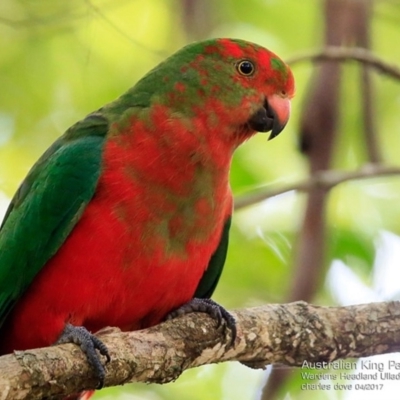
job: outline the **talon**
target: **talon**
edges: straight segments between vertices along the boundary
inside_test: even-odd
[[[199,298],[193,298],[192,300],[173,311],[167,315],[166,320],[173,319],[180,316],[193,312],[202,312],[206,313],[217,321],[217,329],[221,326],[223,321],[225,322],[225,327],[231,331],[232,336],[231,341],[227,348],[233,347],[237,334],[236,323],[234,317],[224,308],[213,300],[206,298],[205,299]]]
[[[92,334],[85,328],[81,326],[77,327],[67,323],[60,337],[55,344],[74,343],[80,346],[80,347],[86,356],[89,363],[95,371],[96,376],[99,382],[97,389],[101,389],[104,385],[105,373],[105,369],[96,350],[97,349],[101,355],[106,356],[106,363],[110,362],[111,359],[106,345],[98,338]]]

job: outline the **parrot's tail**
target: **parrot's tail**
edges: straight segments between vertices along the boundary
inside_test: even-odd
[[[63,399],[66,400],[88,400],[94,395],[95,391],[93,390],[88,390],[90,391],[85,391],[75,394],[69,396]]]

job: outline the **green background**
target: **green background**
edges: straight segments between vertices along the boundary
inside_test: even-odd
[[[4,212],[9,200],[32,165],[45,149],[73,123],[121,94],[153,66],[187,43],[211,37],[236,37],[253,41],[271,49],[285,59],[322,46],[322,1],[312,0],[204,0],[203,5],[205,23],[188,30],[181,0],[122,1],[53,1],[1,0],[0,9],[0,215]],[[302,219],[306,195],[291,191],[235,213],[227,264],[214,298],[228,308],[241,308],[273,302],[284,302],[287,297],[292,271],[294,249]],[[354,272],[354,291],[367,289],[366,301],[381,299],[387,281],[377,286],[379,271],[374,266],[378,250],[382,264],[391,262],[388,254],[399,247],[400,221],[400,178],[393,176],[344,183],[331,191],[328,204],[328,238],[325,266],[328,271],[334,260],[340,260]],[[308,174],[307,160],[298,152],[298,124],[303,102],[307,95],[309,79],[314,70],[310,62],[295,64],[293,69],[297,84],[297,94],[292,103],[292,117],[285,131],[275,140],[267,143],[267,135],[261,133],[237,150],[232,166],[231,181],[235,196],[263,187],[272,189],[307,178]],[[266,377],[265,372],[252,370],[238,363],[225,363],[186,371],[176,382],[161,386],[137,384],[103,390],[96,395],[97,399],[157,399],[226,400],[257,399]],[[350,63],[343,70],[340,135],[334,151],[334,167],[338,170],[356,169],[366,162],[361,122],[358,66]],[[400,133],[400,84],[391,78],[374,74],[373,79],[379,140],[386,165],[399,165]],[[380,1],[375,4],[371,30],[373,51],[385,60],[400,65],[399,39],[400,5],[395,1]],[[352,290],[323,280],[313,303],[324,305],[343,303],[340,292]],[[295,373],[287,388],[295,398],[333,398],[324,393],[299,393],[300,375]],[[393,233],[389,246],[382,231]],[[400,287],[391,287],[390,299]]]

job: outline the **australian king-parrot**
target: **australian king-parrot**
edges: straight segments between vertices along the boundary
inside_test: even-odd
[[[110,325],[126,330],[135,330],[157,324],[172,312],[205,311],[224,318],[234,331],[234,322],[222,307],[209,300],[219,280],[225,261],[232,210],[232,197],[229,181],[229,173],[233,151],[258,131],[272,131],[271,138],[279,134],[289,119],[290,101],[294,94],[294,78],[288,66],[271,51],[247,41],[228,39],[213,39],[188,45],[171,56],[148,73],[121,97],[87,116],[67,130],[41,157],[32,168],[11,201],[0,230],[0,355],[19,350],[48,346],[57,342],[72,341],[81,345],[102,384],[104,368],[96,349],[108,357],[107,348],[91,333]]]

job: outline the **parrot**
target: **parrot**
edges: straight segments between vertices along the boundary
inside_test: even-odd
[[[0,355],[67,342],[79,344],[95,372],[101,389],[106,375],[102,358],[110,359],[107,347],[94,333],[110,325],[125,331],[142,329],[188,312],[206,312],[219,321],[225,321],[235,339],[235,321],[231,314],[211,298],[220,278],[226,259],[233,206],[229,177],[232,157],[236,148],[258,132],[271,132],[269,138],[277,137],[288,122],[295,85],[293,75],[287,64],[271,51],[254,43],[239,39],[217,38],[192,43],[177,51],[149,72],[124,94],[73,125],[45,151],[31,169],[13,197],[0,227]]]

